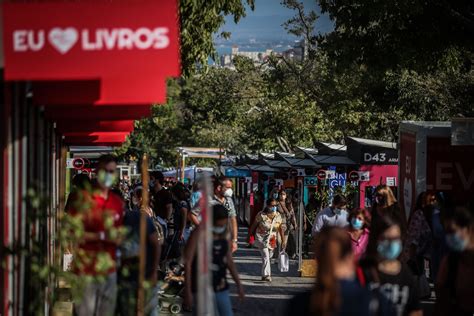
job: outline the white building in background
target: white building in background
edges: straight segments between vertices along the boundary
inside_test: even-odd
[[[220,56],[220,66],[228,68],[234,68],[233,64],[233,60],[235,56],[239,56],[246,57],[250,59],[256,64],[262,64],[270,55],[274,53],[272,49],[268,49],[264,51],[240,51],[238,46],[233,45],[230,55],[226,54]]]
[[[294,45],[288,49],[282,52],[276,52],[272,49],[267,49],[264,51],[241,51],[238,46],[235,45],[232,47],[231,54],[225,54],[220,56],[220,62],[218,66],[233,69],[235,69],[233,62],[235,56],[240,56],[245,57],[250,59],[257,65],[261,65],[267,60],[269,56],[274,55],[283,57],[288,60],[292,60],[301,62],[306,58],[307,52],[307,46],[305,40],[301,40],[299,41],[295,41]]]

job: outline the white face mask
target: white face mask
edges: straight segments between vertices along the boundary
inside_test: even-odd
[[[224,195],[224,196],[229,198],[232,197],[233,193],[233,190],[229,188],[230,189],[225,190]]]
[[[107,188],[110,188],[115,184],[116,180],[116,174],[107,172],[104,170],[100,170],[98,174],[98,182]]]

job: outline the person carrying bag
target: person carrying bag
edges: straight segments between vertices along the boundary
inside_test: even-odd
[[[271,282],[271,260],[274,250],[277,246],[277,231],[283,239],[284,233],[282,229],[282,219],[277,210],[277,201],[274,199],[269,199],[265,209],[257,214],[256,219],[250,230],[250,234],[255,234],[255,241],[254,246],[259,249],[262,257],[262,281]],[[286,249],[286,244],[282,244],[282,249]]]

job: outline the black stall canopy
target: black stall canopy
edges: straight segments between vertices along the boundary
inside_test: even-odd
[[[361,165],[398,165],[398,151],[396,143],[383,141],[365,139],[353,137],[346,137],[345,142],[347,146],[347,154],[350,159]]]

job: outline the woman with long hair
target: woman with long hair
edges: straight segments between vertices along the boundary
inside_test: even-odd
[[[278,194],[278,211],[282,218],[282,228],[284,232],[284,240],[279,241],[280,247],[283,243],[287,245],[287,252],[289,256],[294,258],[296,254],[296,239],[295,234],[297,227],[297,223],[295,213],[290,201],[288,200],[286,191],[283,189],[281,189]]]
[[[346,231],[342,228],[334,227],[324,227],[318,235],[315,246],[315,250],[317,262],[317,274],[315,286],[311,291],[298,295],[291,300],[289,307],[286,315],[310,316],[308,315],[321,316],[344,315],[394,315],[393,306],[382,296],[375,292],[371,292],[366,288],[362,286],[356,277],[356,267],[353,250],[350,238]]]
[[[410,216],[408,224],[407,236],[405,240],[403,252],[401,258],[401,260],[409,265],[415,275],[420,276],[425,274],[425,259],[429,259],[431,255],[432,240],[433,240],[431,228],[431,220],[433,212],[433,205],[437,199],[432,192],[423,192],[418,195],[415,211]]]
[[[372,227],[370,234],[366,257],[361,264],[364,269],[367,282],[371,288],[379,288],[396,307],[397,316],[417,316],[422,315],[417,284],[417,280],[407,266],[398,259],[402,251],[402,241],[400,225],[391,216],[380,217],[377,227]]]
[[[404,240],[406,232],[406,218],[404,213],[403,215],[401,210],[393,192],[389,186],[385,185],[379,185],[375,191],[375,200],[371,210],[372,221],[371,225],[372,229],[377,229],[383,217],[389,217],[396,221],[400,226],[402,237]]]

